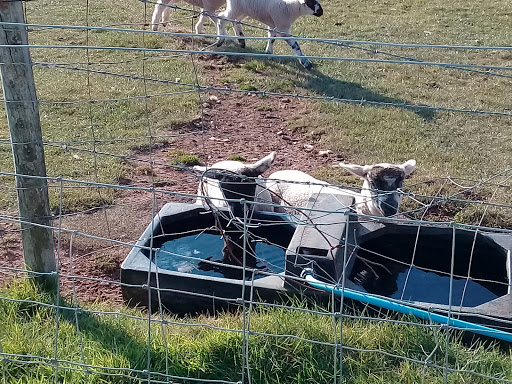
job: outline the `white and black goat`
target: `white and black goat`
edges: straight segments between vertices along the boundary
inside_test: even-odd
[[[203,26],[205,17],[208,16],[215,25],[216,21],[213,17],[218,9],[226,4],[226,0],[185,0],[188,4],[195,6],[202,8],[201,9],[198,21],[195,26],[195,30],[197,34],[201,34],[203,30]],[[158,25],[162,24],[164,27],[170,21],[170,15],[171,5],[177,4],[180,0],[157,0],[152,17],[152,29],[156,31],[158,29]]]
[[[360,193],[330,185],[326,182],[317,179],[303,172],[294,170],[283,170],[272,173],[267,180],[267,187],[272,193],[271,197],[275,203],[283,206],[288,205],[296,207],[305,207],[310,196],[318,193],[343,194],[354,196],[356,211],[361,214],[384,217],[392,216],[398,213],[398,208],[401,201],[402,195],[399,191],[403,184],[404,179],[414,171],[416,164],[416,160],[410,160],[402,164],[395,164],[383,163],[363,166],[354,164],[346,164],[340,163],[341,167],[364,180],[363,185]]]
[[[245,18],[250,17],[268,26],[269,27],[268,36],[269,38],[266,49],[267,54],[273,54],[274,37],[278,34],[284,37],[290,36],[291,25],[300,16],[307,15],[322,16],[323,10],[318,0],[226,0],[226,10],[218,15],[220,17],[217,21],[217,35],[227,35],[225,27],[228,20],[232,20],[236,36],[243,37],[243,33],[239,22]],[[285,40],[299,58],[300,63],[307,69],[313,68],[313,64],[304,56],[296,39],[291,37]],[[241,48],[245,48],[245,40],[242,38],[238,39]],[[221,46],[224,42],[225,38],[220,37],[217,42],[217,46]]]
[[[224,199],[239,199],[243,198],[249,201],[253,201],[270,204],[272,203],[270,192],[266,188],[265,180],[258,177],[272,166],[276,156],[275,152],[273,152],[253,164],[245,164],[239,161],[227,160],[216,163],[209,167],[195,166],[195,170],[203,172],[198,189],[198,197],[195,204],[203,205],[207,197],[213,206],[222,207],[230,207],[237,217],[240,212],[240,204],[233,203],[229,204]],[[266,205],[254,205],[254,211],[273,211],[273,207]]]

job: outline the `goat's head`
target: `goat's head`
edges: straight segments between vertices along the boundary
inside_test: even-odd
[[[300,3],[304,5],[308,8],[307,13],[318,17],[323,15],[323,10],[318,0],[299,0]]]
[[[416,164],[416,160],[409,160],[401,165],[395,164],[383,163],[372,165],[340,164],[341,167],[364,180],[361,195],[363,198],[363,203],[367,207],[356,207],[364,213],[376,216],[383,216],[387,217],[397,214],[402,195],[399,191],[402,187],[404,179],[414,171]]]
[[[226,199],[235,200],[245,199],[249,201],[254,201],[256,190],[256,182],[254,178],[258,177],[270,168],[274,161],[276,155],[273,151],[272,153],[252,164],[247,164],[237,161],[222,161],[214,164],[209,168],[196,166],[194,169],[203,172],[203,177],[218,180],[220,190]],[[239,217],[243,216],[243,205],[237,202],[227,202],[234,215]]]

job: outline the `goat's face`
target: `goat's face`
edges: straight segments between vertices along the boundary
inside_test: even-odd
[[[383,216],[388,217],[396,214],[402,197],[400,190],[406,177],[415,170],[416,160],[410,160],[400,165],[385,163],[361,166],[352,164],[340,164],[341,167],[358,176],[364,180],[361,194],[365,198],[366,207],[369,214],[377,216]]]
[[[308,13],[318,17],[323,15],[323,10],[318,0],[298,0],[303,4],[308,8],[309,8]]]

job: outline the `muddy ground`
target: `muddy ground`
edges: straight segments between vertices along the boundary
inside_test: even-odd
[[[272,170],[291,169],[313,172],[317,169],[336,164],[345,158],[341,153],[318,153],[324,150],[312,136],[289,128],[290,116],[307,112],[307,105],[304,101],[288,98],[264,98],[254,95],[209,93],[202,95],[202,118],[177,126],[169,126],[167,134],[181,134],[163,143],[157,143],[151,151],[147,148],[135,151],[129,156],[138,160],[127,161],[125,178],[119,181],[120,185],[147,187],[155,186],[158,190],[193,194],[197,192],[198,178],[190,173],[177,170],[172,164],[172,155],[180,151],[199,155],[203,164],[212,164],[235,154],[243,156],[249,163],[273,151],[277,151],[277,158]],[[121,289],[119,284],[121,263],[131,248],[111,241],[69,234],[73,231],[133,244],[150,222],[152,215],[168,201],[193,201],[189,198],[145,191],[119,190],[112,206],[85,213],[70,214],[63,217],[61,227],[70,231],[61,232],[60,243],[56,242],[61,280],[61,294],[70,299],[75,293],[80,302],[109,301],[117,305],[122,302]],[[0,281],[4,283],[21,274],[15,269],[23,269],[23,261],[20,234],[16,224],[0,223],[0,268]],[[218,67],[212,64],[211,71],[218,71]],[[151,170],[150,159],[154,164]],[[59,225],[56,219],[54,225]]]

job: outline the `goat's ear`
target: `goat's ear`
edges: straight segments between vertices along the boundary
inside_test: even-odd
[[[404,171],[406,176],[410,175],[415,169],[416,167],[416,160],[412,159],[404,163],[400,166]]]
[[[205,172],[207,169],[208,168],[204,166],[200,166],[196,165],[197,166],[193,166],[193,169],[199,172]]]
[[[339,166],[351,173],[361,178],[365,178],[370,168],[369,166],[364,166],[353,164],[348,164],[340,163]]]
[[[273,152],[256,162],[255,163],[246,165],[245,169],[241,173],[245,175],[249,176],[249,174],[254,177],[262,174],[270,168],[275,160],[276,154],[277,153]]]

